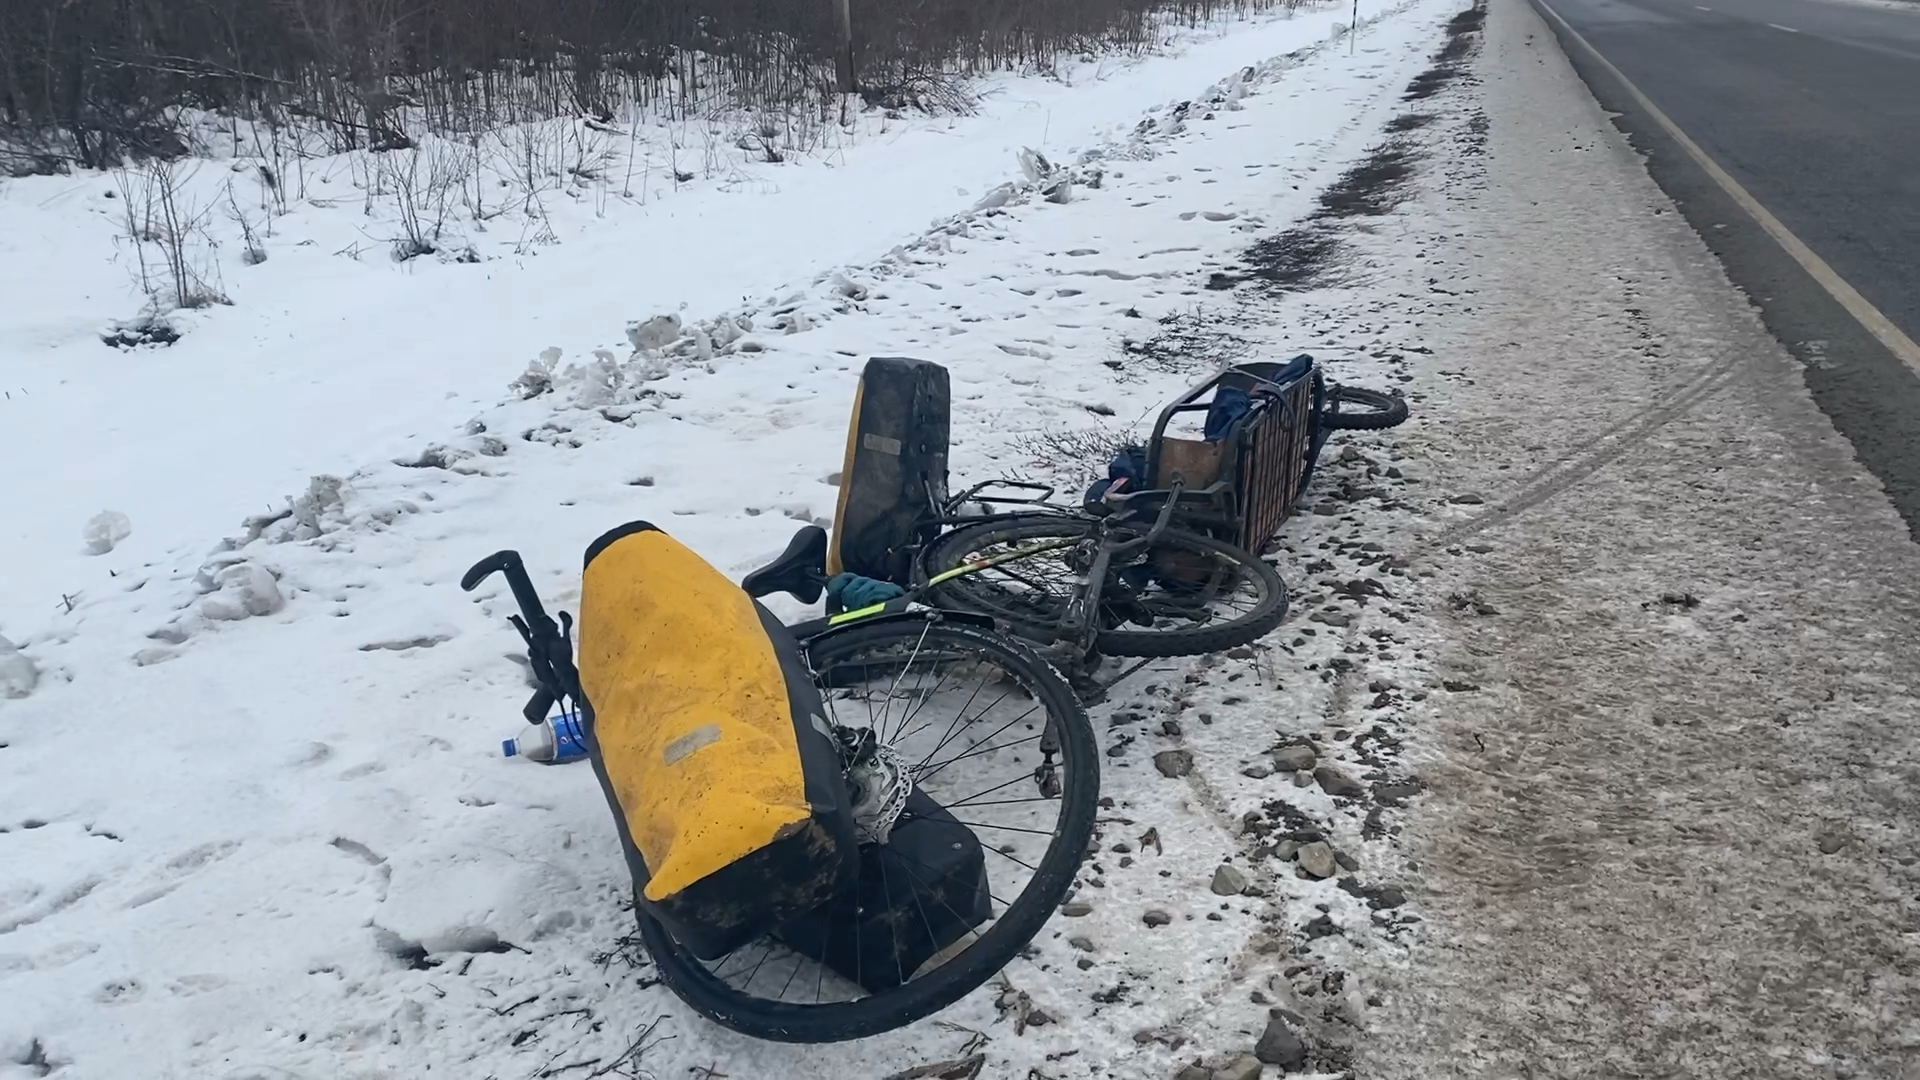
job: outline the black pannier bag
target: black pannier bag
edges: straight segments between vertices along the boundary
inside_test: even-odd
[[[857,885],[780,929],[777,935],[795,951],[823,961],[831,970],[873,994],[888,990],[915,976],[926,962],[967,937],[992,915],[983,848],[974,833],[923,792],[912,791],[886,845],[862,845]]]
[[[871,358],[856,389],[827,564],[829,574],[847,572],[910,586],[912,548],[925,541],[924,531],[947,497],[950,420],[950,387],[948,371],[937,363],[903,358]]]

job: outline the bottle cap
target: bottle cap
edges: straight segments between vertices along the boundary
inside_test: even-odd
[[[518,752],[516,740],[512,739],[508,739],[502,741],[502,748],[503,756],[510,757],[517,756]]]

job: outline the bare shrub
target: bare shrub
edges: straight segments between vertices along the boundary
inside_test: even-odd
[[[123,4],[100,0],[5,0],[0,3],[0,169],[50,172],[69,162],[110,169],[126,158],[176,157],[188,152],[182,113],[191,108],[278,124],[294,120],[324,133],[330,152],[405,150],[422,132],[468,136],[504,125],[582,117],[605,123],[629,105],[684,121],[726,110],[833,122],[850,104],[836,89],[831,4],[735,0],[275,0],[202,0],[177,4]],[[972,105],[958,77],[1008,69],[1049,70],[1058,58],[1155,49],[1168,26],[1252,10],[1291,7],[1290,0],[852,0],[852,22],[860,88],[869,104],[960,113]],[[784,134],[759,146],[792,152]],[[285,162],[274,162],[276,182],[286,182]]]
[[[257,265],[267,260],[267,255],[249,216],[240,206],[234,190],[233,182],[229,180],[226,186],[229,215],[240,227],[245,245],[242,258],[247,265]]]
[[[1034,467],[1048,475],[1063,476],[1104,475],[1109,462],[1125,447],[1138,441],[1130,432],[1101,427],[1066,431],[1048,430],[1019,435],[1013,442],[1014,449],[1028,457]]]
[[[392,197],[401,234],[391,240],[395,262],[438,252],[454,194],[465,191],[468,170],[473,167],[473,158],[461,147],[436,138],[404,149],[376,155],[376,167]]]
[[[182,199],[184,186],[198,169],[181,170],[174,162],[156,159],[134,169],[123,169],[115,176],[122,203],[124,237],[135,257],[130,271],[154,312],[176,309],[196,309],[228,301],[220,288],[213,242],[205,227],[212,210]]]

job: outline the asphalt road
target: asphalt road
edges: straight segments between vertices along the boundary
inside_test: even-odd
[[[1866,0],[1544,0],[1741,185],[1907,336],[1920,341],[1920,2]],[[1741,287],[1759,304],[1770,328],[1807,367],[1807,385],[1920,538],[1920,377],[1869,334],[1681,150],[1603,67],[1549,19],[1576,69],[1649,159],[1649,168]]]

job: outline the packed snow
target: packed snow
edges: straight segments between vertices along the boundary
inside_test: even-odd
[[[1062,80],[1000,79],[978,117],[873,126],[816,160],[729,166],[730,179],[598,204],[590,191],[543,215],[557,244],[474,234],[482,263],[335,254],[387,226],[361,220],[349,162],[338,164],[342,207],[303,204],[274,219],[264,262],[221,270],[232,304],[193,314],[172,347],[107,348],[100,332],[139,303],[109,264],[117,212],[99,175],[0,185],[4,452],[11,514],[0,537],[0,826],[0,1075],[298,1077],[608,1075],[656,1018],[640,1069],[657,1076],[876,1076],[984,1052],[995,1076],[1162,1076],[1217,1046],[1251,1046],[1268,1018],[1238,989],[1284,929],[1382,906],[1318,873],[1279,877],[1242,859],[1245,815],[1281,794],[1263,754],[1292,718],[1330,711],[1323,680],[1291,670],[1332,636],[1232,657],[1159,663],[1132,677],[1094,717],[1110,755],[1099,855],[1077,896],[1091,911],[1053,924],[1004,979],[1066,1025],[1004,1024],[990,986],[935,1019],[860,1044],[812,1050],[754,1043],[701,1022],[620,955],[628,881],[603,799],[586,772],[499,758],[527,690],[503,590],[459,591],[461,570],[495,548],[519,548],[551,607],[573,608],[583,547],[612,524],[647,518],[737,577],[778,551],[798,526],[830,515],[853,380],[868,355],[916,355],[952,370],[956,480],[1018,474],[1076,486],[1207,364],[1152,364],[1127,347],[1213,300],[1203,285],[1253,241],[1308,215],[1318,193],[1374,143],[1459,3],[1407,0],[1347,32],[1343,5],[1240,26],[1124,68],[1084,65]],[[1342,767],[1295,757],[1283,792],[1301,814],[1333,819]],[[1292,354],[1295,327],[1245,325],[1243,345],[1267,359]],[[1358,354],[1323,358],[1362,383],[1395,369]],[[1155,759],[1176,748],[1203,764],[1190,776]],[[1328,466],[1335,479],[1373,466],[1351,458]]]

